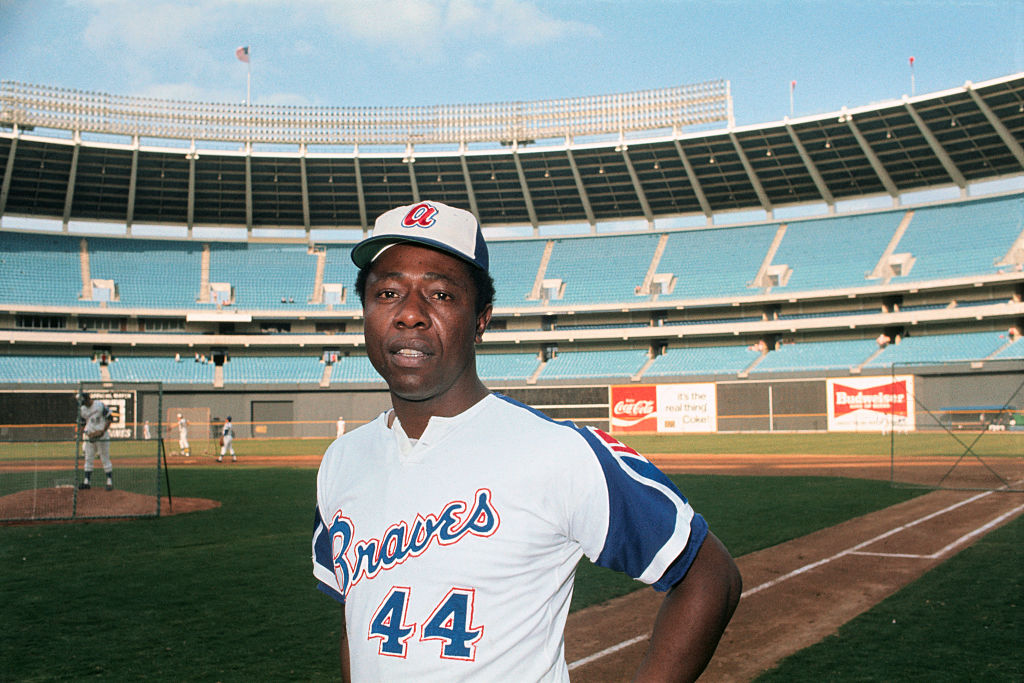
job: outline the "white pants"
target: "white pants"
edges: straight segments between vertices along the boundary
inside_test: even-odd
[[[109,453],[109,440],[105,439],[95,441],[87,440],[83,442],[84,461],[84,472],[87,474],[92,472],[94,457],[98,453],[101,459],[103,466],[105,472],[110,473],[112,470],[112,465]]]
[[[232,456],[236,455],[232,445],[233,441],[233,437],[229,435],[223,436],[223,444],[220,453],[222,456],[229,452]]]
[[[186,432],[182,432],[179,437],[179,450],[185,450],[189,449],[189,444]]]

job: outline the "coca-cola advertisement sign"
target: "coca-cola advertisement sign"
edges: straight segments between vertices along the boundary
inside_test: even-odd
[[[634,431],[656,431],[657,408],[656,385],[611,386],[611,427],[613,431],[623,432]]]
[[[611,427],[614,432],[636,432],[640,431],[664,433],[699,432],[713,432],[717,429],[716,390],[714,383],[691,384],[628,385],[611,387]]]
[[[829,379],[827,383],[828,397],[828,427],[830,431],[908,431],[914,429],[913,392],[913,376],[884,377]]]

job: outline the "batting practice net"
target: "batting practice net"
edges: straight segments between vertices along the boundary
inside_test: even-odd
[[[0,391],[0,522],[143,517],[160,515],[164,452],[161,437],[164,433],[162,384],[153,382],[143,383],[81,383],[78,391],[58,390],[47,392]],[[89,444],[79,420],[82,393],[88,393],[94,402],[102,402],[110,412],[110,426],[103,440]],[[94,451],[89,487],[84,487],[87,447]],[[102,454],[103,448],[109,448],[111,471],[109,488]]]
[[[987,360],[982,362],[944,363],[940,371],[923,369],[918,365],[893,365],[888,400],[892,479],[893,483],[962,490],[1024,491],[1024,360]]]

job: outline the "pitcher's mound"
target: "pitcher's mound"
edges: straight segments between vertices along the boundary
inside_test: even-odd
[[[0,497],[0,524],[80,521],[143,516],[155,516],[157,512],[157,501],[155,496],[114,489],[108,492],[101,486],[90,489],[77,491],[69,486],[63,486],[22,491]],[[221,505],[220,501],[198,498],[160,497],[159,516],[167,516],[215,508]]]

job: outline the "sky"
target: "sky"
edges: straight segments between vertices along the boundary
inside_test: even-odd
[[[275,0],[0,0],[0,79],[115,94],[210,102],[246,102],[247,68],[251,74],[251,103],[311,106],[399,106],[541,100],[659,88],[720,79],[729,80],[737,126],[779,121],[792,112],[795,117],[826,113],[901,97],[905,94],[925,94],[1024,71],[1024,3],[1020,0],[629,0],[304,0],[298,3]],[[235,58],[236,47],[250,46],[249,66]]]

